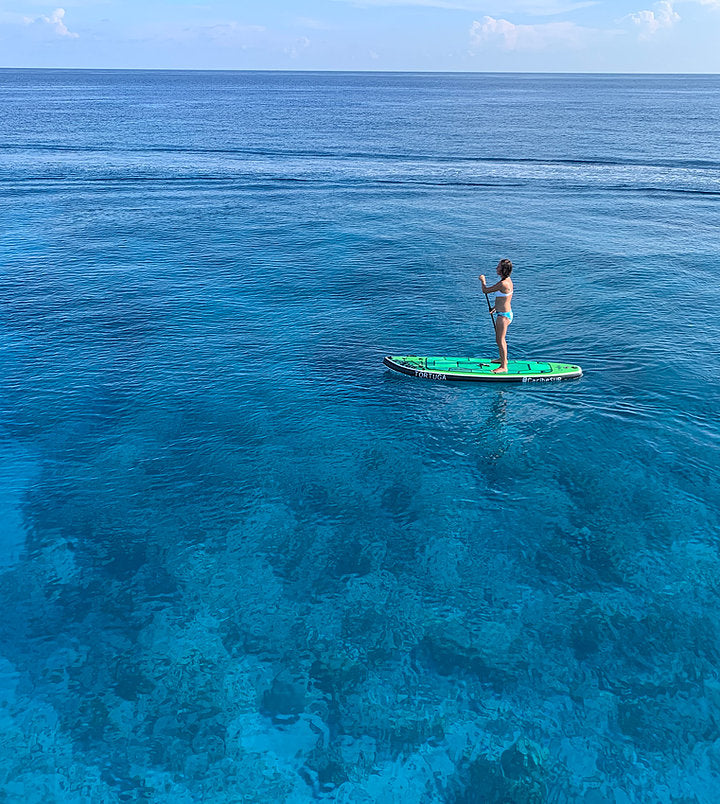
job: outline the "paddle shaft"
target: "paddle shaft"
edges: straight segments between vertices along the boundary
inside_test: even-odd
[[[496,324],[494,315],[492,311],[492,306],[487,293],[485,293],[485,295],[488,307],[493,325],[494,330],[496,330]]]

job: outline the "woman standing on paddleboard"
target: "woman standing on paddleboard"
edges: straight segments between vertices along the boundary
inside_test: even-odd
[[[483,293],[487,294],[492,293],[496,294],[494,307],[490,310],[491,316],[494,312],[497,317],[494,323],[497,344],[499,351],[499,365],[492,373],[507,373],[508,369],[506,336],[507,328],[513,320],[513,314],[511,308],[511,299],[513,292],[513,283],[510,277],[513,267],[510,259],[501,259],[497,266],[496,272],[500,280],[492,286],[487,286],[485,275],[480,275]]]

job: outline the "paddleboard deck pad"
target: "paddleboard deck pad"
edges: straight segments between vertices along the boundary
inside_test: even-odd
[[[582,377],[582,371],[579,366],[562,363],[525,360],[509,360],[508,365],[508,372],[499,374],[493,373],[498,364],[487,358],[451,357],[388,356],[383,361],[388,368],[408,375],[427,379],[447,381],[520,382],[524,383],[557,381]]]

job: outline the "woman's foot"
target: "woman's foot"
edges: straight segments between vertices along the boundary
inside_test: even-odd
[[[493,369],[492,373],[505,373],[509,372],[507,366],[499,366],[498,368],[494,369]]]

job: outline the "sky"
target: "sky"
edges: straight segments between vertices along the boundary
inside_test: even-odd
[[[60,6],[39,1],[0,0],[0,67],[220,69],[247,70],[297,70],[605,72],[720,73],[720,0],[477,0],[206,0],[67,0]]]

